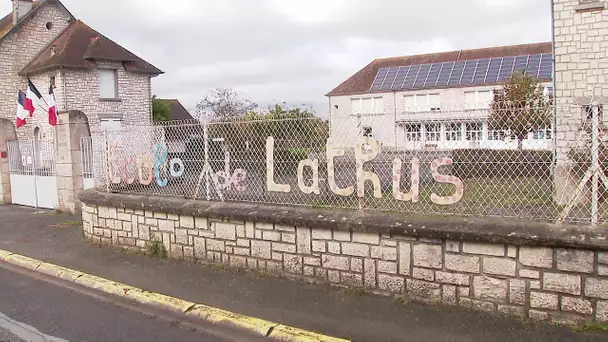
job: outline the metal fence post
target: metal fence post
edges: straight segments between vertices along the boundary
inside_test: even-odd
[[[599,132],[599,107],[596,102],[591,105],[592,109],[592,157],[592,168],[593,172],[592,181],[592,200],[591,221],[593,225],[597,225],[599,217],[598,207],[599,201],[599,177],[600,173],[599,150],[600,141]]]
[[[210,190],[210,172],[211,166],[209,160],[209,140],[208,123],[205,122],[204,125],[204,161],[205,177],[206,193],[206,197],[207,201],[211,201]]]

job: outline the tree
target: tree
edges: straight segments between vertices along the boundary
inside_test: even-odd
[[[226,88],[217,88],[210,91],[196,106],[199,117],[210,120],[217,120],[222,121],[243,118],[247,113],[256,109],[258,105],[248,99],[242,97],[242,94],[232,89]]]
[[[498,91],[494,90],[494,97],[491,105],[489,125],[490,129],[508,131],[518,140],[518,148],[522,149],[523,140],[527,138],[530,133],[550,126],[552,117],[551,104],[551,100],[547,99],[543,92],[544,88],[535,77],[528,76],[520,72],[515,72],[503,85],[503,89]]]
[[[153,121],[157,122],[170,120],[171,113],[169,105],[164,101],[156,98],[156,94],[152,97],[153,115]]]

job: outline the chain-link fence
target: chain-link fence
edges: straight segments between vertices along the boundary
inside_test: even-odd
[[[173,122],[144,126],[125,126],[120,132],[108,132],[92,138],[91,154],[100,157],[90,158],[98,186],[108,191],[180,197],[200,200],[253,202],[302,206],[433,214],[449,214],[533,219],[546,221],[603,222],[608,218],[607,183],[603,172],[608,166],[602,106],[511,106],[488,108],[413,109],[399,113],[380,113],[333,115],[330,120],[311,118],[275,120],[234,120],[222,122]]]

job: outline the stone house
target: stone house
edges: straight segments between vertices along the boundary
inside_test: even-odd
[[[12,0],[13,11],[0,20],[0,118],[14,120],[17,109],[17,89],[26,90],[28,77],[44,96],[48,96],[50,86],[53,85],[58,113],[77,109],[87,115],[92,132],[99,131],[103,128],[114,129],[122,124],[149,123],[152,119],[151,90],[151,78],[163,74],[160,70],[75,18],[59,0]],[[48,123],[46,108],[44,104],[38,108],[26,126],[17,130],[18,139],[54,139],[55,131]]]

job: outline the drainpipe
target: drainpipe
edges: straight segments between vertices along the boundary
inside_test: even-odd
[[[63,67],[60,67],[60,74],[62,85],[62,93],[64,105],[64,111],[68,111],[67,97],[66,90],[66,86],[65,73]]]
[[[556,72],[556,59],[555,36],[555,21],[554,4],[554,0],[550,0],[551,14],[551,24],[552,46],[552,62],[553,72],[552,76],[553,92],[553,104],[554,108],[553,125],[553,134],[552,138],[553,142],[553,165],[556,165],[557,161],[557,150],[556,146],[557,138],[556,140],[557,122],[557,98],[556,94],[557,92],[555,72]]]
[[[398,146],[397,135],[397,109],[396,96],[396,92],[397,91],[393,90],[393,107],[394,111],[393,116],[394,114],[394,134],[395,148],[399,147]]]

